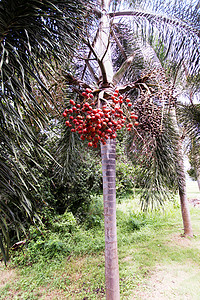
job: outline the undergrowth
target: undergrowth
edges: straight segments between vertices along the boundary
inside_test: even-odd
[[[11,283],[8,282],[0,291],[0,299],[46,299],[50,287],[51,292],[55,294],[55,299],[105,299],[104,276],[104,234],[102,197],[100,196],[92,200],[87,218],[84,223],[80,223],[71,212],[66,211],[63,215],[54,215],[48,212],[46,214],[45,222],[38,227],[32,226],[29,232],[29,238],[24,248],[12,254],[12,259],[9,267],[14,268],[18,274],[17,280]],[[146,277],[158,262],[165,261],[175,261],[180,262],[180,260],[191,261],[197,264],[200,259],[200,252],[196,253],[194,260],[195,249],[180,249],[180,247],[170,247],[168,243],[172,234],[180,235],[182,232],[182,225],[179,205],[175,202],[169,203],[165,211],[158,211],[143,213],[139,211],[137,199],[126,197],[121,199],[117,207],[118,250],[119,254],[120,281],[121,299],[128,299],[131,294]],[[195,217],[199,222],[199,217],[195,213]]]

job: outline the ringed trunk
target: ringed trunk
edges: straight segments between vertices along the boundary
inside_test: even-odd
[[[116,153],[116,141],[109,139],[105,145],[101,145],[102,168],[103,176],[103,189],[104,209],[105,243],[105,268],[106,290],[106,300],[120,300],[119,281],[119,269],[118,265],[117,242],[117,238],[116,215],[116,190],[115,185],[116,173],[115,169]]]
[[[193,237],[193,233],[192,228],[188,201],[187,197],[186,186],[186,177],[184,167],[183,148],[182,144],[182,140],[180,136],[179,129],[177,122],[176,113],[175,108],[171,110],[171,114],[175,130],[176,130],[178,140],[177,141],[177,150],[176,148],[177,156],[177,163],[176,170],[177,168],[178,185],[179,193],[181,208],[182,217],[184,230],[184,236],[188,236]]]

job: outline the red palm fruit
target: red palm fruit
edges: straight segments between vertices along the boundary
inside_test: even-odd
[[[119,94],[117,93],[119,93],[119,89],[115,89],[115,93]]]
[[[131,107],[133,105],[130,103],[128,103],[128,107]]]
[[[78,109],[75,107],[76,106],[72,107],[73,111],[76,111]]]
[[[105,135],[105,139],[109,139],[109,136],[107,135]]]
[[[105,118],[109,118],[110,116],[110,114],[109,113],[105,113]]]
[[[132,127],[133,125],[134,124],[130,123],[125,126],[129,127]]]
[[[131,119],[136,119],[134,120],[138,119],[138,116],[134,114],[131,114]]]
[[[111,99],[114,100],[115,98],[114,94],[113,96],[112,94]]]
[[[69,123],[68,127],[72,127],[71,123],[70,125]]]
[[[71,98],[70,100],[70,104],[75,105],[75,103]]]
[[[129,127],[128,126],[127,131],[131,131],[131,128]]]
[[[122,100],[123,98],[123,96],[121,94],[119,97],[119,100]]]
[[[89,142],[88,145],[90,147],[92,147],[93,143],[91,142]]]
[[[67,114],[64,110],[63,115],[64,118],[65,116],[66,118]]]
[[[112,133],[112,129],[110,128],[109,128],[105,131],[108,133]]]
[[[78,109],[79,108],[82,106],[79,104],[76,105]]]
[[[69,113],[73,113],[73,110],[71,109],[68,110]]]
[[[100,118],[100,114],[98,113],[96,113],[95,116],[96,118]]]
[[[119,103],[122,104],[123,102],[123,100],[119,100]]]
[[[95,97],[94,96],[94,95],[90,93],[89,96],[91,98]]]
[[[117,125],[116,129],[119,130],[123,127],[121,125]]]
[[[136,126],[140,125],[139,124],[139,122],[137,121],[133,124]]]
[[[82,135],[80,136],[81,140],[85,140],[85,137]]]
[[[69,126],[70,124],[68,120],[65,122],[66,126]]]
[[[129,103],[131,100],[128,98],[126,98],[126,102]]]
[[[90,114],[89,116],[88,114],[86,117],[86,120],[90,120],[91,118]]]
[[[87,88],[85,89],[86,93],[91,93],[93,91],[89,88]]]
[[[115,93],[112,95],[116,97],[118,96],[118,94],[115,90]]]
[[[119,101],[117,99],[114,99],[113,101],[116,105]]]
[[[75,132],[75,129],[73,128],[72,127],[71,132]]]
[[[87,96],[88,96],[86,92],[82,92],[82,96],[86,97]]]
[[[72,116],[68,117],[72,120],[75,118]]]
[[[117,134],[112,134],[111,137],[111,139],[113,139],[117,137]]]
[[[112,122],[108,122],[108,126],[110,127],[114,124]]]

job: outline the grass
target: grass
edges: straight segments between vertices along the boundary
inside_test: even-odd
[[[117,207],[118,245],[120,277],[120,287],[121,299],[171,299],[198,299],[200,274],[199,270],[200,264],[200,207],[191,207],[191,217],[195,235],[194,239],[181,238],[182,230],[181,214],[179,205],[172,203],[168,204],[165,212],[155,212],[144,214],[138,211],[137,199],[126,198],[121,200]],[[11,263],[6,270],[3,264],[0,268],[0,299],[35,299],[59,299],[82,300],[105,299],[104,276],[103,225],[90,230],[80,229],[74,233],[74,239],[68,240],[70,247],[75,243],[77,251],[51,258],[39,258],[37,262],[24,265],[17,267]],[[189,184],[188,193],[189,198],[200,198],[200,194],[194,184]]]

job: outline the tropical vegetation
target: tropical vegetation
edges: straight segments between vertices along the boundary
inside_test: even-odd
[[[172,193],[179,191],[184,230],[184,235],[193,235],[187,199],[182,151],[182,139],[187,135],[190,139],[197,166],[199,161],[198,152],[194,150],[199,138],[199,108],[192,103],[188,106],[180,105],[177,99],[185,84],[191,99],[194,94],[199,92],[199,2],[191,1],[190,5],[183,1],[178,2],[144,1],[79,1],[75,3],[71,1],[22,1],[2,0],[0,4],[1,44],[1,100],[0,187],[0,225],[1,229],[0,244],[5,262],[8,258],[10,246],[16,241],[16,234],[27,238],[33,224],[43,224],[52,229],[53,234],[58,236],[65,226],[70,228],[69,233],[79,224],[87,223],[89,227],[101,221],[101,217],[94,217],[90,209],[95,197],[103,191],[104,204],[106,292],[107,299],[119,299],[119,284],[117,248],[116,207],[116,191],[121,194],[136,187],[141,189],[141,203],[144,210],[162,206],[166,198],[171,198]],[[116,182],[115,168],[116,162],[116,154],[119,159],[117,170],[120,180]],[[34,249],[38,239],[30,235],[30,244]],[[65,245],[59,242],[49,246],[64,249]],[[133,184],[128,183],[124,176],[125,170],[132,180]],[[46,248],[46,240],[39,242],[39,246]],[[190,113],[190,125],[185,121]],[[99,172],[102,163],[103,177]],[[117,137],[116,130],[122,130]],[[128,163],[133,165],[126,170]],[[116,140],[119,145],[116,152]]]

